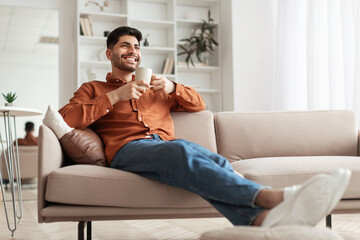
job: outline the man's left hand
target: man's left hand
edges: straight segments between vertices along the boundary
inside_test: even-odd
[[[151,80],[150,85],[152,86],[151,88],[156,91],[163,91],[168,94],[170,94],[175,91],[175,83],[167,79],[165,76],[161,75],[157,75],[153,74],[151,78]]]

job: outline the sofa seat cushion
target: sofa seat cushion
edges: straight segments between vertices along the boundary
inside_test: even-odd
[[[234,169],[244,175],[244,177],[263,185],[270,186],[274,188],[283,188],[283,187],[302,183],[312,176],[319,173],[329,173],[338,168],[346,168],[351,169],[352,173],[350,183],[342,199],[347,199],[360,198],[360,193],[358,185],[360,181],[360,157],[334,156],[314,156],[312,157],[284,157],[256,158],[243,160],[232,163]]]
[[[100,166],[86,165],[73,165],[54,170],[49,174],[47,179],[45,199],[50,202],[69,204],[122,207],[147,208],[155,208],[160,207],[167,208],[187,208],[210,207],[210,204],[200,197],[187,191],[156,182],[132,173]]]

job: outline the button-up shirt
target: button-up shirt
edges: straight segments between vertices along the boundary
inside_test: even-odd
[[[38,145],[38,138],[33,136],[33,134],[31,133],[27,133],[24,139],[18,139],[18,145],[27,145],[29,146],[34,145]]]
[[[105,147],[105,153],[108,163],[110,162],[119,149],[127,143],[136,139],[149,138],[151,134],[157,134],[164,140],[171,140],[175,139],[173,121],[169,111],[186,111],[193,112],[200,111],[205,109],[205,103],[202,97],[192,88],[175,82],[176,86],[174,93],[168,94],[164,92],[148,89],[138,100],[134,99],[118,102],[112,105],[106,93],[114,90],[127,84],[127,82],[118,78],[114,78],[109,72],[106,78],[106,82],[98,81],[85,82],[74,94],[69,103],[59,110],[65,121],[69,126],[78,129],[89,127],[97,133],[101,138]]]

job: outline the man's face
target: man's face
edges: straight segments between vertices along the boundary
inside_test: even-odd
[[[134,36],[126,35],[120,37],[118,41],[114,46],[112,50],[110,50],[108,57],[111,61],[113,66],[121,70],[125,71],[134,72],[139,65],[141,61],[141,55],[139,42],[137,40]]]

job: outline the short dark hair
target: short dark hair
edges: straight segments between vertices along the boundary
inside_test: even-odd
[[[25,131],[28,132],[35,130],[34,129],[34,123],[32,122],[26,122],[25,125]]]
[[[124,35],[128,35],[133,36],[138,40],[139,44],[142,39],[142,33],[138,30],[137,29],[126,26],[122,26],[117,28],[110,33],[107,38],[107,47],[108,49],[112,49],[114,45],[118,42],[119,38]]]

